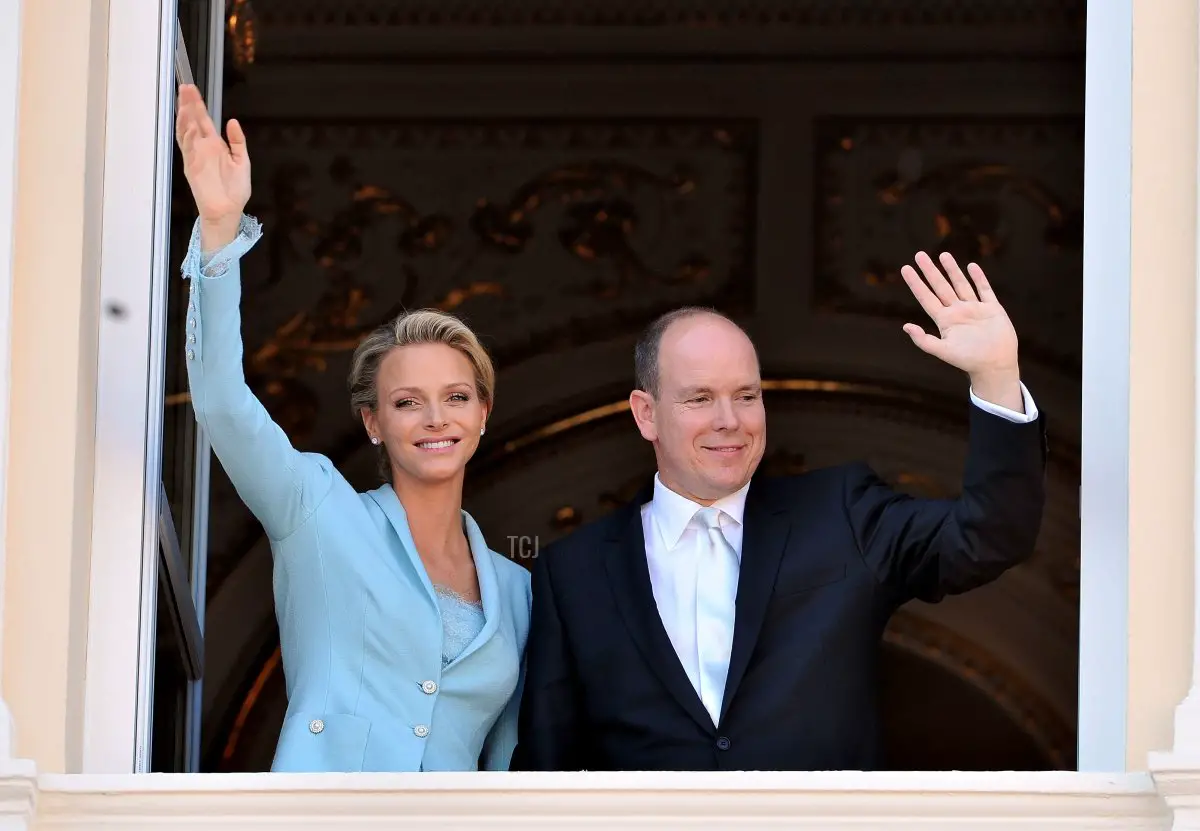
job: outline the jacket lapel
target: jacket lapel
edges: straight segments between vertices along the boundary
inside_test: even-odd
[[[439,609],[435,591],[417,551],[407,520],[406,512],[390,484],[369,492],[369,496],[381,509],[396,533],[404,553],[404,560],[411,568],[412,576],[416,577],[424,587],[427,598],[435,610]],[[394,570],[399,571],[404,563],[396,559],[388,558],[388,564]]]
[[[661,619],[653,593],[646,556],[640,508],[649,497],[648,491],[625,509],[628,514],[626,521],[617,526],[621,531],[609,540],[606,565],[617,606],[631,636],[647,662],[665,686],[699,725],[709,730],[713,729],[712,720],[691,684],[678,658]]]
[[[462,515],[468,543],[475,565],[485,619],[484,625],[480,632],[446,668],[456,665],[487,642],[496,631],[501,617],[499,580],[490,551],[480,530],[472,517],[464,511]],[[385,485],[367,494],[381,509],[396,533],[413,575],[419,580],[434,611],[440,615],[440,607],[435,590],[417,550],[407,520],[406,512],[390,485]],[[401,562],[389,559],[389,567],[398,572],[403,567]]]
[[[722,704],[722,719],[727,711],[747,668],[759,635],[790,533],[790,521],[786,507],[772,498],[765,482],[755,479],[748,492],[744,516],[741,562],[736,600],[736,612],[730,662]]]
[[[463,515],[466,534],[476,569],[485,619],[484,626],[478,634],[447,667],[447,670],[462,661],[488,641],[497,630],[501,615],[498,577],[491,553],[481,532],[472,517],[464,511]]]

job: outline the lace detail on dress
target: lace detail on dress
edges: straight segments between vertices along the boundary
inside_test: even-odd
[[[434,585],[439,603],[444,631],[442,659],[443,668],[457,658],[462,652],[478,635],[484,626],[485,618],[481,604],[469,601],[445,586]]]
[[[214,279],[224,276],[232,262],[254,244],[262,236],[262,226],[257,218],[243,214],[240,220],[238,234],[232,242],[206,258],[201,250],[200,229],[200,220],[196,220],[185,257],[181,266],[181,271],[184,279],[193,279],[198,276],[208,279]]]

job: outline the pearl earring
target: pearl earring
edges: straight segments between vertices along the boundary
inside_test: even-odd
[[[483,436],[485,432],[486,427],[481,427],[480,435]]]
[[[379,445],[380,441],[380,439],[379,438],[375,436],[371,436],[370,440],[373,445]]]

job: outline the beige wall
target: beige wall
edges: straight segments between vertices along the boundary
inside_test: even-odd
[[[1136,0],[1134,7],[1132,269],[1130,356],[1130,612],[1127,768],[1145,770],[1149,751],[1171,749],[1174,706],[1187,694],[1192,666],[1193,493],[1196,255],[1197,0]]]
[[[34,759],[42,771],[73,771],[79,767],[82,678],[85,653],[96,355],[107,0],[28,0],[24,3],[18,157],[9,475],[3,691],[16,723],[16,755]]]

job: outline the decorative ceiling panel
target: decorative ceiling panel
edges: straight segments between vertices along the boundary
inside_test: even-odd
[[[514,55],[571,60],[606,54],[616,57],[685,55],[699,57],[755,55],[802,58],[817,55],[842,60],[869,55],[912,55],[926,59],[950,55],[1015,59],[1033,56],[1083,55],[1086,30],[1086,0],[692,0],[233,0],[231,30],[265,60],[323,57],[356,60],[407,62],[420,59],[495,58]]]
[[[258,294],[276,296],[278,285],[309,287],[309,292],[288,292],[273,301],[297,306],[275,331],[250,333],[261,340],[251,365],[274,376],[299,377],[306,371],[324,369],[330,354],[350,351],[364,327],[383,322],[403,308],[434,306],[460,314],[487,336],[489,348],[502,366],[539,354],[635,332],[660,312],[689,302],[716,305],[735,313],[748,310],[753,299],[752,263],[757,135],[754,123],[666,121],[596,122],[327,123],[251,122],[245,124],[257,167],[255,209],[271,231],[264,241],[270,260]]]
[[[251,0],[264,24],[427,26],[705,26],[720,27],[817,26],[834,28],[852,26],[880,27],[899,26],[924,28],[949,25],[1081,26],[1087,9],[1084,0],[861,0],[852,3],[844,0]]]
[[[1083,122],[1074,118],[1012,118],[929,119],[916,116],[902,119],[843,118],[820,121],[817,128],[815,206],[815,302],[824,311],[913,319],[913,300],[899,273],[899,265],[910,260],[913,251],[950,251],[962,262],[979,262],[1022,336],[1022,353],[1072,373],[1079,371],[1082,343]]]

